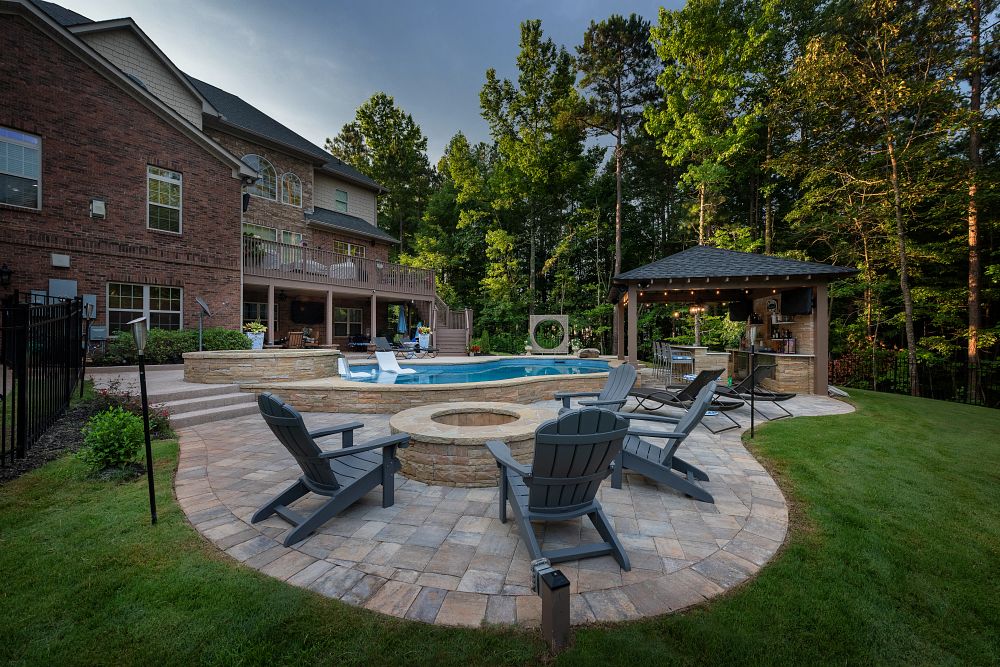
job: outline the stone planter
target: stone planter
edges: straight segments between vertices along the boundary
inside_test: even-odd
[[[265,334],[263,333],[245,333],[251,343],[251,350],[259,350],[263,349]]]
[[[430,341],[430,334],[418,334],[417,336],[420,348],[424,350],[428,349],[431,346]]]

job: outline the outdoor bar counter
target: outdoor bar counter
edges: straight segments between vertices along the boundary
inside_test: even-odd
[[[815,382],[815,354],[796,354],[776,353],[766,349],[755,354],[755,362],[757,366],[773,366],[772,370],[766,374],[763,383],[765,387],[774,391],[800,393],[811,393]],[[734,383],[746,377],[750,371],[750,350],[729,349],[728,375],[733,378]]]

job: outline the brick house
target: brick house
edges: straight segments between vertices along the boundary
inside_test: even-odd
[[[238,97],[182,73],[130,18],[94,21],[54,4],[27,0],[0,0],[0,261],[13,271],[12,289],[62,296],[82,295],[97,305],[97,325],[106,325],[112,335],[136,315],[147,314],[153,327],[181,328],[197,322],[199,296],[214,311],[207,324],[234,328],[251,319],[268,322],[270,342],[308,326],[318,342],[344,345],[350,335],[382,334],[403,308],[410,324],[460,321],[435,298],[433,271],[389,263],[389,250],[397,240],[376,226],[376,208],[381,186]]]

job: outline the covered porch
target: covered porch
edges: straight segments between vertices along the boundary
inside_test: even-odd
[[[733,321],[746,321],[753,332],[758,365],[774,366],[771,381],[777,389],[826,395],[828,383],[828,283],[857,274],[856,269],[750,253],[696,246],[646,265],[620,274],[613,279],[611,299],[618,310],[616,338],[618,358],[636,364],[639,339],[638,322],[639,304],[724,304]],[[738,380],[749,372],[749,336],[745,336],[740,346],[728,350],[727,373]]]

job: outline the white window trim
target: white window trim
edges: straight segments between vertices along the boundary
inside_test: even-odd
[[[294,172],[284,172],[279,179],[280,192],[279,199],[282,204],[289,205],[298,208],[303,208],[303,189],[301,180]],[[291,177],[298,183],[299,189],[299,204],[294,204],[289,201],[286,201],[286,195],[284,182],[286,177]]]
[[[4,129],[20,134],[37,138],[38,142],[37,146],[30,143],[4,136],[3,141],[23,146],[37,150],[39,154],[39,170],[36,207],[29,207],[6,203],[0,203],[1,206],[25,210],[33,210],[37,211],[42,209],[43,194],[42,187],[42,168],[44,156],[43,151],[43,141],[41,136],[6,126],[0,126]],[[17,177],[22,177],[8,172],[4,172],[5,174]]]
[[[150,287],[166,287],[180,290],[179,330],[184,330],[184,287],[153,285],[123,282],[109,281],[105,283],[105,324],[110,332],[110,312],[115,311],[128,311],[137,312],[133,309],[118,308],[112,309],[110,306],[110,287],[111,283],[118,284],[136,286],[140,286],[143,288],[142,295],[143,304],[142,311],[142,316],[146,317],[146,329],[150,330],[150,313],[175,313],[175,311],[154,310],[150,309]]]
[[[265,225],[258,224],[254,223],[243,222],[242,224],[244,228],[247,226],[251,226],[270,230],[275,232],[275,237],[274,242],[280,242],[281,234],[283,230]],[[272,241],[272,239],[264,239],[261,237],[256,237],[262,239],[260,240]],[[243,234],[244,233],[249,233],[244,230]]]
[[[280,178],[277,171],[269,160],[258,154],[248,154],[243,156],[243,159],[252,156],[256,157],[260,163],[265,163],[270,166],[272,171],[275,175],[275,197],[273,198],[267,197],[250,192],[250,189],[255,187],[257,183],[256,181],[247,188],[247,193],[252,197],[258,198],[267,201],[280,201]]]
[[[146,215],[147,229],[151,231],[156,232],[177,235],[182,235],[183,231],[183,173],[175,170],[164,167],[160,167],[154,164],[147,164],[146,181],[147,198],[146,205]],[[178,185],[180,189],[180,205],[177,207],[151,202],[149,199],[149,178],[163,182]],[[178,232],[150,227],[149,205],[155,205],[170,209],[176,208],[178,212]],[[167,170],[180,175],[180,180],[176,181],[159,175],[150,173],[150,167]]]

